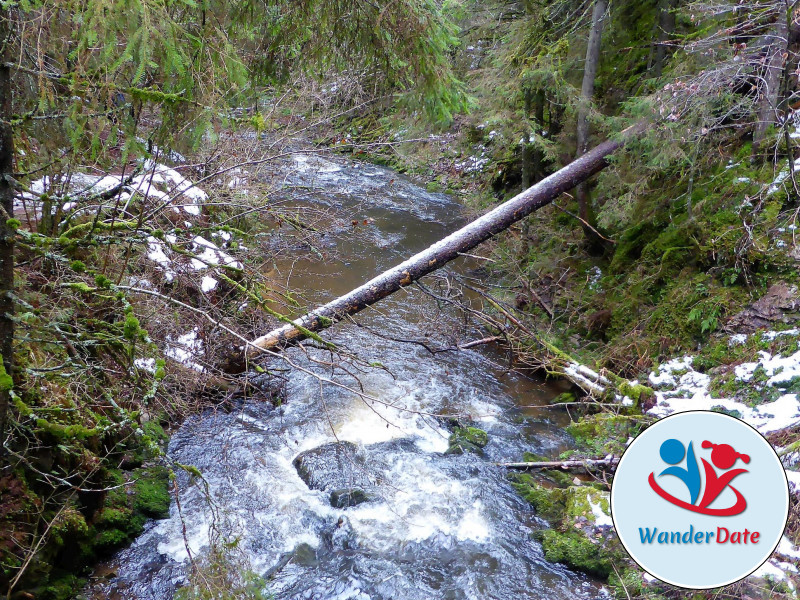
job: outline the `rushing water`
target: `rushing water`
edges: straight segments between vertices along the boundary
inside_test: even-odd
[[[431,347],[447,346],[456,337],[478,335],[460,315],[419,292],[402,291],[359,318],[363,326],[341,325],[327,335],[374,364],[342,362],[323,351],[288,351],[297,368],[287,371],[287,401],[280,409],[263,402],[248,402],[229,412],[218,411],[191,418],[171,438],[168,453],[173,460],[199,468],[208,482],[211,506],[201,488],[181,477],[181,512],[173,501],[170,518],[150,524],[144,535],[115,558],[116,576],[100,587],[107,598],[166,599],[187,579],[187,546],[195,557],[208,545],[210,531],[238,537],[238,549],[248,569],[271,576],[268,591],[277,598],[337,599],[596,598],[605,595],[592,580],[544,560],[539,544],[531,539],[531,531],[543,526],[493,462],[519,459],[525,450],[553,456],[570,445],[562,429],[567,415],[541,406],[555,391],[506,371],[484,352],[466,351],[431,354],[423,347],[386,338],[428,340]],[[342,293],[443,236],[464,221],[459,205],[446,195],[428,193],[392,172],[381,168],[296,155],[281,171],[288,185],[284,200],[319,210],[334,228],[315,248],[311,258],[294,259],[290,250],[275,261],[274,271],[294,289],[305,290],[308,302],[325,300]],[[356,453],[348,458],[341,475],[370,490],[373,500],[344,510],[331,507],[328,492],[309,490],[292,463],[297,454],[338,440],[356,443]],[[449,432],[440,414],[457,415],[463,421],[472,420],[490,435],[484,455],[446,455]],[[318,380],[319,374],[350,389]]]

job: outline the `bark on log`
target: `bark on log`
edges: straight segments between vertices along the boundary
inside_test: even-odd
[[[590,470],[599,469],[610,470],[615,469],[619,462],[619,457],[607,457],[602,459],[569,460],[565,461],[522,462],[514,463],[496,463],[500,466],[517,470],[546,469],[554,469],[573,470],[580,469],[589,471]]]
[[[320,331],[345,318],[358,312],[442,266],[497,234],[536,210],[550,203],[561,194],[573,188],[607,166],[607,157],[624,145],[627,140],[644,130],[646,124],[640,123],[623,131],[619,138],[602,143],[566,166],[474,221],[402,263],[392,268],[352,291],[256,339],[245,349],[248,354],[255,354],[257,348],[265,350],[284,347],[308,337],[307,333]]]

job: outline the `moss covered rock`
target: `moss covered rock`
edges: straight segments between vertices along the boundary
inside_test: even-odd
[[[613,570],[610,556],[605,552],[601,551],[599,544],[593,542],[581,533],[571,532],[564,533],[551,529],[540,531],[537,535],[542,544],[545,557],[548,561],[563,563],[582,571],[603,578],[607,578]]]
[[[480,454],[489,441],[488,434],[484,431],[478,428],[472,427],[464,427],[456,426],[449,439],[450,446],[446,452],[448,454],[476,453]]]
[[[137,478],[134,487],[134,510],[146,516],[157,519],[168,518],[171,499],[168,488],[169,478],[169,471],[163,466],[153,466],[138,470],[136,474]]]

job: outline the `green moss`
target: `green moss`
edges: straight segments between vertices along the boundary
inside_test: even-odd
[[[456,427],[451,435],[449,439],[450,444],[456,444],[462,442],[462,441],[470,443],[482,448],[486,446],[489,441],[488,434],[484,431],[478,428],[472,427]]]
[[[160,519],[168,517],[171,498],[169,492],[169,470],[159,465],[138,470],[135,475],[137,478],[134,485],[134,510],[149,517]]]
[[[610,509],[608,496],[593,488],[587,485],[582,485],[578,486],[571,486],[566,489],[566,512],[569,517],[585,517],[592,523],[595,519],[591,505],[592,504],[599,506],[606,514],[610,514]]]
[[[154,375],[154,379],[157,381],[162,381],[166,375],[166,361],[163,359],[156,359],[156,369]]]
[[[442,187],[440,183],[436,181],[430,181],[426,186],[426,190],[431,193],[437,193],[442,191]]]
[[[604,456],[610,453],[619,455],[624,451],[626,442],[629,437],[635,437],[644,428],[645,422],[641,417],[603,413],[592,415],[586,415],[578,421],[570,424],[566,429],[575,439],[580,448],[584,449],[590,454],[596,456]]]
[[[101,274],[97,274],[95,277],[95,282],[99,288],[108,289],[110,288],[113,282],[107,277]]]
[[[465,452],[481,454],[483,448],[487,445],[489,440],[488,435],[485,431],[474,427],[456,427],[450,436],[449,441],[450,446],[446,452],[448,454],[461,454]]]
[[[601,546],[591,541],[581,533],[571,532],[564,533],[551,529],[540,531],[537,536],[541,541],[545,557],[548,561],[563,563],[575,569],[603,578],[607,578],[613,570],[610,556],[602,550]]]
[[[638,406],[640,402],[655,395],[653,389],[644,385],[623,380],[617,383],[617,389],[620,394],[629,398],[634,402],[633,406]]]
[[[552,405],[553,404],[561,404],[574,403],[577,399],[574,393],[570,392],[563,392],[550,401]]]
[[[3,360],[2,355],[0,355],[0,391],[4,392],[8,392],[12,390],[14,386],[14,383],[11,375],[6,372],[5,367]]]
[[[97,533],[93,541],[93,550],[101,554],[110,552],[124,545],[130,540],[131,536],[123,529],[106,529]]]
[[[537,515],[555,526],[561,523],[567,511],[568,494],[561,488],[547,488],[541,485],[530,474],[519,474],[514,477],[512,484],[521,496],[533,506]]]
[[[102,432],[97,428],[92,428],[77,424],[65,425],[53,422],[43,418],[37,418],[35,422],[37,427],[42,431],[47,433],[57,439],[62,440],[70,440],[76,438],[82,440],[95,437]]]
[[[123,330],[123,334],[125,338],[131,341],[136,340],[139,336],[141,329],[139,319],[132,315],[127,315],[124,323]]]
[[[736,410],[731,410],[726,408],[722,406],[714,406],[709,410],[734,417],[738,419],[743,418],[740,412]]]
[[[119,528],[123,529],[127,527],[133,515],[132,510],[125,508],[115,508],[109,507],[101,510],[94,523],[96,527],[107,529],[110,528]]]
[[[44,588],[41,596],[43,600],[68,600],[75,597],[76,592],[82,588],[85,584],[86,580],[73,574],[65,574],[50,581]]]
[[[644,594],[646,590],[642,574],[639,570],[630,568],[619,570],[619,574],[615,572],[610,573],[608,580],[609,586],[614,589],[617,597],[638,597]],[[652,595],[648,595],[647,598],[652,598]]]

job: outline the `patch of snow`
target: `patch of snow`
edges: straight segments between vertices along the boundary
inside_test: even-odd
[[[735,334],[730,337],[728,342],[729,346],[740,345],[746,342],[748,338],[748,334]]]
[[[795,336],[800,334],[800,329],[792,328],[792,329],[781,331],[766,331],[761,334],[763,339],[771,341],[778,337],[785,336]]]
[[[767,384],[773,386],[782,383],[788,382],[797,377],[800,377],[800,351],[786,357],[778,355],[773,356],[769,353],[765,351],[759,351],[760,360],[753,362],[743,363],[735,368],[734,372],[738,380],[746,382],[750,381],[756,369],[761,366],[769,378]],[[779,335],[775,335],[770,339],[775,339]]]
[[[161,201],[170,201],[176,207],[181,207],[188,214],[197,216],[201,214],[201,204],[209,200],[206,192],[195,186],[193,182],[183,176],[175,169],[148,159],[144,164],[144,171],[135,177],[131,182],[130,186],[134,191],[147,198],[153,197]],[[190,203],[179,204],[174,201],[181,197],[188,199]],[[155,186],[161,186],[165,188],[166,192],[159,189]]]
[[[752,578],[769,578],[775,581],[782,581],[786,580],[786,571],[789,570],[782,566],[788,563],[780,563],[772,559],[766,562],[749,576]],[[793,590],[792,582],[787,582]]]
[[[791,452],[787,453],[785,448],[775,448],[781,458],[782,463],[787,467],[792,467],[796,465],[800,462],[800,451]]]
[[[655,371],[650,373],[648,378],[650,383],[656,387],[672,387],[678,384],[673,374],[678,371],[687,371],[691,366],[692,356],[673,359],[662,365]]]
[[[613,522],[611,517],[607,514],[603,510],[599,502],[596,504],[592,502],[591,496],[587,496],[587,500],[590,506],[595,519],[595,525],[598,527],[613,527]]]
[[[239,269],[243,268],[242,263],[238,261],[222,250],[217,245],[201,236],[195,236],[193,239],[194,248],[193,249],[197,256],[191,259],[190,264],[194,270],[203,270],[215,265],[224,265],[234,267]]]
[[[158,265],[164,273],[165,278],[168,283],[174,280],[175,273],[172,260],[166,255],[166,245],[160,240],[152,236],[148,236],[147,240],[148,244],[148,250],[147,257]]]
[[[798,158],[784,169],[780,171],[773,181],[767,189],[767,195],[771,195],[778,191],[783,183],[789,178],[790,174],[800,169],[800,158]]]
[[[781,540],[777,549],[776,552],[784,557],[789,558],[800,559],[800,548],[794,546],[788,538],[784,535]]]
[[[134,360],[134,365],[138,368],[147,371],[151,373],[155,373],[156,369],[156,360],[153,358],[138,358]]]
[[[589,280],[588,285],[591,290],[598,290],[600,287],[600,281],[603,275],[602,271],[599,267],[595,265],[589,271]]]
[[[201,288],[204,293],[207,293],[214,290],[218,284],[217,280],[210,276],[207,275],[203,277],[201,284]]]
[[[454,164],[455,168],[465,173],[481,172],[489,161],[489,158],[475,156],[471,156],[463,161],[459,161]]]
[[[167,349],[164,351],[166,356],[190,368],[199,372],[204,372],[205,368],[194,360],[203,353],[203,343],[198,334],[198,328],[194,328],[193,330],[176,338],[167,335]]]
[[[656,405],[647,412],[658,417],[664,417],[670,414],[692,410],[710,410],[716,407],[738,412],[743,420],[763,433],[770,433],[800,423],[800,402],[795,394],[784,394],[774,401],[751,407],[743,403],[724,398],[713,398],[709,390],[711,379],[708,375],[695,371],[691,366],[692,357],[684,357],[680,359],[675,359],[659,367],[659,376],[651,372],[651,380],[667,381],[666,375],[673,376],[672,388],[656,392]],[[736,376],[747,382],[758,364],[763,364],[763,360],[758,363],[747,363],[737,366],[735,371]],[[783,381],[784,374],[780,373],[773,377],[774,382]],[[779,361],[775,360],[767,364],[771,369],[776,368]],[[762,359],[771,358],[767,352],[762,352]],[[676,380],[676,371],[680,372],[687,371]],[[796,353],[794,360],[800,362],[800,353]],[[800,370],[800,364],[795,366]]]
[[[177,211],[181,206],[186,213],[197,216],[201,214],[201,204],[208,200],[208,195],[176,170],[163,164],[148,159],[143,162],[143,172],[134,177],[125,188],[120,190],[119,198],[123,203],[131,199],[131,193],[136,193],[145,198],[152,198],[167,203],[174,199],[184,198],[183,203],[171,202]],[[118,175],[92,175],[87,173],[78,172],[57,177],[45,176],[32,182],[29,186],[30,191],[21,193],[20,198],[24,201],[40,202],[40,196],[46,192],[57,197],[71,196],[76,197],[100,194],[109,191],[122,184],[122,177]],[[184,160],[182,155],[175,155]]]
[[[564,369],[565,373],[572,381],[590,391],[600,394],[604,393],[607,386],[611,384],[609,380],[586,366],[578,363],[571,363]]]

